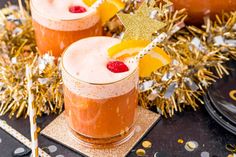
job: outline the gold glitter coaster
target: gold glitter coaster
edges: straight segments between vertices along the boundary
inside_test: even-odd
[[[152,127],[158,120],[160,117],[160,115],[152,112],[141,107],[138,107],[138,115],[137,120],[135,124],[135,132],[134,134],[128,141],[121,145],[113,148],[100,149],[90,148],[84,146],[79,143],[72,135],[68,128],[65,118],[64,113],[60,115],[45,128],[41,133],[42,134],[47,137],[58,142],[59,143],[66,146],[75,151],[90,157],[122,157],[126,156],[129,152],[141,139]]]

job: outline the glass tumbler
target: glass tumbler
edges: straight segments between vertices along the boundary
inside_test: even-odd
[[[70,73],[70,68],[74,68],[69,59],[68,61],[70,53],[76,50],[71,51],[69,47],[64,53],[62,57],[62,73],[64,88],[64,98],[66,115],[69,127],[74,135],[85,145],[95,147],[108,147],[120,145],[129,139],[134,134],[133,130],[136,117],[136,113],[138,101],[138,83],[139,75],[137,66],[127,77],[112,82],[102,83],[94,83],[86,80],[82,80]],[[100,45],[107,43],[102,42],[103,38],[95,37],[98,38],[95,44]],[[80,45],[88,45],[91,43],[88,42]],[[92,45],[90,46],[96,49],[96,45]],[[80,52],[83,53],[88,53],[89,49],[87,49],[87,52]],[[65,60],[70,63],[65,64]],[[109,36],[104,38],[110,38]],[[95,59],[99,61],[99,58]],[[77,42],[79,45],[80,41]],[[72,59],[76,57],[71,57]],[[99,48],[97,48],[98,52]]]
[[[203,17],[207,15],[209,15],[213,18],[215,18],[215,15],[218,14],[220,15],[222,12],[223,11],[227,12],[236,10],[236,0],[201,0],[203,1],[195,0],[173,0],[174,5],[175,9],[179,9],[186,8],[189,14],[188,23],[193,24],[199,25],[203,23]]]
[[[99,14],[96,10],[91,10],[84,5],[87,10],[85,13],[72,13],[68,11],[70,6],[73,2],[77,2],[79,0],[70,0],[66,1],[56,0],[31,0],[30,3],[32,18],[33,26],[34,26],[37,45],[40,52],[40,54],[51,53],[56,57],[60,57],[62,53],[65,49],[67,47],[71,44],[79,39],[87,37],[94,36],[102,35],[102,28]]]

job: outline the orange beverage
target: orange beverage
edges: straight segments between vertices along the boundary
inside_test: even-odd
[[[199,24],[203,23],[203,17],[207,15],[212,15],[210,16],[215,17],[216,14],[219,14],[219,16],[222,12],[223,11],[227,12],[236,10],[236,0],[201,0],[203,1],[195,0],[173,0],[174,5],[175,9],[180,9],[185,8],[188,10],[189,16],[189,23],[195,24]]]
[[[137,63],[126,63],[128,71],[120,73],[112,73],[106,66],[110,59],[107,53],[107,49],[115,44],[120,43],[119,39],[108,37],[92,37],[84,39],[78,41],[73,44],[67,49],[62,57],[62,72],[64,88],[65,109],[69,125],[76,137],[85,144],[92,146],[99,147],[119,145],[129,139],[133,133],[133,127],[135,120],[136,111],[138,100],[138,92],[137,88],[138,82],[138,72]]]
[[[37,45],[41,55],[48,52],[53,54],[56,57],[60,57],[61,53],[71,44],[79,39],[92,36],[102,35],[102,28],[99,14],[97,11],[90,8],[84,4],[82,0],[31,0],[31,9],[33,24],[35,31]]]

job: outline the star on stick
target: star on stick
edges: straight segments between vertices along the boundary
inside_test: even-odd
[[[126,30],[124,35],[123,40],[146,40],[151,41],[152,39],[152,34],[157,31],[161,29],[166,26],[166,24],[162,22],[156,20],[149,17],[151,12],[153,8],[151,7],[149,8],[145,2],[140,6],[140,7],[135,14],[124,14],[122,13],[118,14],[118,16],[124,26]]]

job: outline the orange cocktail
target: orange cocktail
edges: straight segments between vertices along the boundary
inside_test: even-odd
[[[195,0],[173,0],[174,5],[175,9],[180,9],[185,8],[188,10],[189,16],[189,20],[187,21],[193,24],[199,24],[203,23],[203,17],[205,16],[210,15],[214,18],[216,14],[220,14],[219,15],[224,11],[224,12],[235,11],[236,7],[236,0],[201,0],[203,1]]]
[[[65,52],[62,58],[62,73],[64,85],[64,89],[65,109],[70,128],[71,128],[77,137],[86,143],[97,147],[107,145],[111,146],[120,144],[126,141],[133,134],[133,127],[135,120],[136,111],[138,100],[138,92],[137,88],[138,82],[138,72],[137,63],[127,63],[128,71],[120,73],[114,73],[108,70],[106,64],[110,59],[107,53],[108,48],[120,42],[120,40],[109,37],[93,37],[89,38],[83,39],[71,45]]]
[[[46,52],[52,53],[55,57],[59,57],[64,50],[72,43],[79,39],[91,36],[102,35],[102,28],[99,13],[85,5],[82,0],[31,0],[31,11],[33,20],[33,24],[35,31],[37,45],[41,54],[48,53]]]

